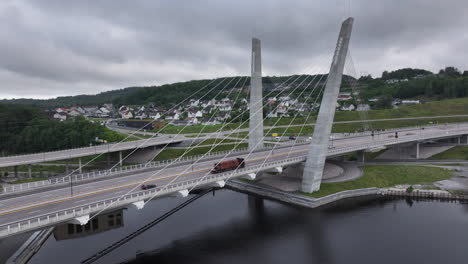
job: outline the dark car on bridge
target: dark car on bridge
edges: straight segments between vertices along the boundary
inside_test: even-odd
[[[155,184],[144,184],[139,187],[143,190],[145,190],[155,188],[158,186]]]

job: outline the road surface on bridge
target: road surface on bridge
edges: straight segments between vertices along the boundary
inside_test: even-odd
[[[137,187],[135,191],[139,191],[140,182],[156,174],[159,170],[136,173],[131,176],[124,176],[97,181],[74,186],[74,196],[70,197],[70,187],[61,185],[56,189],[42,192],[27,194],[18,197],[6,199],[0,199],[0,224],[5,224],[47,213],[78,206],[88,204],[92,202],[119,196],[131,191],[132,188]],[[175,182],[201,178],[213,168],[214,160],[210,160],[191,165],[181,165],[167,168],[146,182],[152,183],[162,186],[179,176]],[[308,149],[308,145],[299,145],[301,146],[283,147],[271,151],[267,150],[256,152],[247,157],[247,154],[238,156],[246,158],[246,167],[262,164],[264,162],[275,161],[289,158],[306,156]],[[403,141],[405,137],[411,138],[416,135],[427,136],[433,135],[437,132],[437,138],[441,138],[450,131],[454,133],[464,134],[468,133],[468,124],[463,126],[455,125],[451,126],[409,130],[398,134]],[[370,142],[378,144],[393,137],[395,133],[383,133],[379,135],[344,138],[334,140],[334,149],[344,149],[349,147],[365,145]]]

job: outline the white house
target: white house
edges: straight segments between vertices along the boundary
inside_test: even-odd
[[[278,113],[275,111],[271,111],[273,112],[268,113],[267,118],[277,118],[278,117]]]
[[[342,111],[353,111],[355,108],[356,107],[352,104],[348,104],[350,105],[343,105],[341,108]]]
[[[210,119],[205,119],[200,123],[203,125],[213,125],[222,124],[219,121],[214,118],[208,118]]]
[[[401,104],[420,104],[420,100],[403,100],[402,99]]]
[[[370,106],[367,104],[359,104],[356,109],[358,111],[368,111],[370,110]]]
[[[65,121],[67,119],[67,115],[63,112],[58,112],[54,114],[53,117],[54,119],[58,119],[60,121]]]
[[[218,109],[220,110],[218,111],[231,111],[232,109],[232,105],[229,103],[225,103],[227,104],[220,105]]]
[[[74,109],[71,109],[68,113],[68,115],[73,117],[80,116],[81,114],[81,113]]]
[[[126,119],[134,118],[133,117],[133,113],[131,111],[127,110],[128,111],[123,111],[118,113],[121,115],[121,118]]]

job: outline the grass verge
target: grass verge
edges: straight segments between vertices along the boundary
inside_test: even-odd
[[[31,182],[47,180],[49,178],[43,177],[35,177],[33,178],[25,179],[21,179],[11,182],[8,183],[10,184],[18,184]]]
[[[167,160],[177,158],[183,155],[183,153],[188,149],[170,149],[170,148],[164,150],[156,156],[155,161]],[[239,144],[236,148],[236,144],[228,145],[223,145],[215,147],[211,152],[216,152],[229,150],[242,148],[246,148],[247,144],[245,143],[241,143],[243,144]],[[211,147],[207,146],[208,147],[204,147],[194,148],[188,151],[184,156],[185,157],[190,156],[201,155],[206,153],[210,151]]]
[[[317,198],[343,191],[350,190],[375,187],[380,188],[389,187],[400,184],[408,184],[412,185],[417,184],[432,184],[433,182],[451,178],[453,173],[450,170],[441,168],[422,166],[411,166],[389,165],[371,165],[367,166],[363,166],[364,174],[361,178],[352,181],[333,183],[322,183],[319,191],[310,194],[302,193],[305,195]]]
[[[468,160],[468,146],[456,146],[452,148],[443,152],[437,154],[431,157],[430,158],[430,159],[449,160]]]

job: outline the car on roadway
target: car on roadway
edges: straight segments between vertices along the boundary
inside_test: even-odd
[[[139,187],[143,190],[145,190],[155,188],[158,186],[155,184],[144,184]]]
[[[296,140],[296,137],[294,136],[289,136],[289,140]]]

